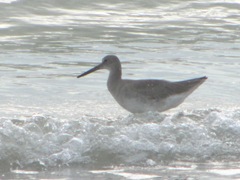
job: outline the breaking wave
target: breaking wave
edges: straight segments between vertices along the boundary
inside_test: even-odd
[[[126,117],[120,117],[113,119],[85,116],[78,119],[67,120],[63,120],[48,116],[38,115],[26,118],[13,119],[5,118],[1,118],[0,123],[0,163],[1,169],[9,170],[18,168],[39,170],[51,167],[57,167],[67,165],[94,165],[100,166],[125,165],[151,166],[174,161],[206,162],[211,161],[233,161],[240,160],[240,109],[231,110],[209,109],[205,110],[186,111],[170,114],[165,114],[149,113],[138,115],[130,115]]]

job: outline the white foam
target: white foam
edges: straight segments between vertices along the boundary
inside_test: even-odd
[[[0,157],[11,164],[17,163],[22,167],[31,166],[31,164],[37,164],[42,167],[76,164],[95,164],[105,166],[117,165],[122,164],[126,165],[155,166],[163,162],[180,161],[200,162],[213,161],[234,161],[239,160],[240,148],[240,110],[231,110],[209,109],[207,110],[197,110],[189,112],[182,112],[170,114],[163,114],[149,113],[141,115],[131,115],[124,117],[109,119],[102,117],[85,117],[73,120],[63,120],[51,117],[40,115],[12,120],[7,118],[0,120]]]
[[[240,169],[214,169],[207,171],[209,172],[225,176],[227,176],[240,175]]]
[[[156,178],[160,176],[149,174],[144,174],[136,173],[124,172],[124,170],[97,170],[95,171],[91,171],[92,173],[97,174],[105,174],[105,173],[114,175],[121,176],[130,180],[140,180],[145,179]]]
[[[9,4],[18,0],[0,0],[0,3],[5,3]]]
[[[33,171],[19,170],[15,170],[11,171],[12,173],[19,174],[30,175],[34,175],[40,173],[37,171]]]

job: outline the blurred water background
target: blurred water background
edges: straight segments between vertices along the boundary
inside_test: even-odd
[[[125,1],[107,0],[93,1],[71,0],[0,0],[0,168],[1,178],[50,178],[119,179],[198,179],[225,179],[240,178],[240,45],[240,2],[236,0],[231,1],[219,0],[195,0]],[[97,64],[106,54],[116,54],[122,62],[123,78],[136,79],[151,78],[173,80],[182,80],[206,75],[210,78],[201,86],[180,106],[174,109],[160,114],[151,112],[143,115],[133,115],[120,107],[113,99],[107,90],[106,83],[108,72],[103,70],[78,80],[76,76]]]

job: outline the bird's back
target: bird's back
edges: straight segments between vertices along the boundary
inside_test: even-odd
[[[113,96],[120,105],[126,109],[134,113],[134,112],[155,111],[162,111],[174,107],[178,105],[190,94],[200,85],[206,80],[206,77],[200,77],[202,78],[197,78],[183,81],[173,82],[162,80],[121,80],[116,87],[115,92],[110,92]],[[165,105],[170,97],[172,103]],[[171,99],[175,97],[174,100]]]

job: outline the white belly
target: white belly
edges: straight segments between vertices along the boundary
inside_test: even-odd
[[[115,98],[118,103],[124,108],[129,111],[133,113],[141,113],[151,111],[156,111],[161,112],[175,107],[182,103],[184,100],[189,94],[185,93],[182,94],[174,95],[168,97],[164,99],[155,100],[151,100],[136,98],[125,98],[123,97],[119,98]]]

